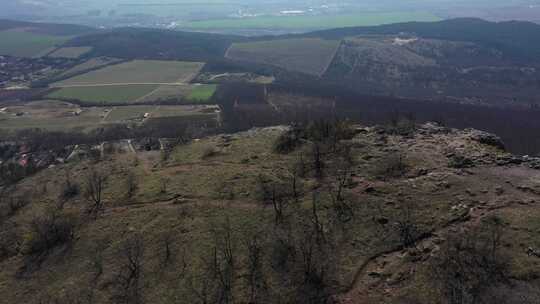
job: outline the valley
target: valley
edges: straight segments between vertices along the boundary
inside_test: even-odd
[[[345,19],[338,21],[323,18],[313,29],[302,7],[277,1],[266,10],[280,9],[280,16],[222,17],[229,1],[208,1],[205,15],[191,20],[188,27],[195,32],[139,27],[105,28],[0,20],[0,54],[0,303],[56,304],[233,303],[382,304],[537,304],[540,298],[540,136],[540,25],[527,22],[492,22],[470,18],[440,20],[430,15],[393,15]],[[236,26],[246,31],[285,30],[278,35],[237,35]],[[113,0],[105,10],[87,15],[95,20],[117,8]],[[123,9],[136,11],[149,5],[136,2],[122,4]],[[173,11],[178,5],[150,5],[152,10]],[[352,6],[328,5],[328,9],[346,9]],[[353,27],[325,29],[339,24]],[[246,5],[241,13],[253,13]]]

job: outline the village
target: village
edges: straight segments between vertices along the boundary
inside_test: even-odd
[[[8,56],[4,56],[0,56],[0,89],[15,89],[27,87],[33,82],[37,81],[53,74],[73,64],[73,59],[45,57],[35,58],[28,58]]]

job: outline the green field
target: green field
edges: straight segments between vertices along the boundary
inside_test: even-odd
[[[5,31],[0,31],[0,55],[6,55],[24,57],[32,57],[42,55],[47,50],[51,50],[55,47],[65,42],[70,37],[60,36],[55,36],[38,34],[27,32],[20,30],[7,30]]]
[[[190,93],[192,89],[193,85],[186,84],[184,85],[162,85],[158,87],[150,93],[138,99],[137,102],[149,102],[153,101],[174,99],[183,97]]]
[[[208,101],[214,94],[216,90],[217,86],[215,85],[197,85],[196,87],[195,85],[188,96],[188,99],[194,101],[202,101],[200,102]]]
[[[359,13],[339,15],[305,16],[266,16],[247,18],[221,19],[202,21],[194,21],[182,25],[186,28],[203,30],[206,29],[272,29],[320,29],[359,26],[367,26],[414,21],[438,21],[440,18],[428,12],[393,12],[391,13]]]
[[[315,38],[305,38],[301,39],[291,39],[264,41],[244,43],[234,43],[227,52],[226,57],[230,59],[255,62],[273,65],[286,69],[313,75],[320,75],[324,73],[333,58],[340,43],[340,41],[326,40]]]
[[[73,59],[78,58],[83,55],[91,51],[93,49],[90,47],[62,47],[47,55],[48,57],[57,58],[64,58]]]
[[[115,85],[111,86],[102,86],[80,87],[73,87],[61,88],[48,95],[48,98],[55,99],[74,100],[78,100],[82,102],[99,103],[128,103],[136,101],[139,98],[150,93],[158,87],[157,85]]]
[[[67,86],[86,85],[109,84],[152,84],[175,83],[181,83],[188,82],[197,75],[200,70],[204,65],[204,63],[194,62],[166,61],[144,60],[136,60],[128,62],[109,66],[53,84],[53,86]]]

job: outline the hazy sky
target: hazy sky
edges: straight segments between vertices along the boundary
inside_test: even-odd
[[[215,15],[226,15],[239,9],[259,10],[255,13],[269,13],[282,9],[307,9],[311,7],[320,7],[325,6],[330,13],[353,10],[381,10],[385,11],[406,10],[427,10],[431,12],[435,11],[440,13],[445,10],[460,11],[480,11],[505,7],[520,6],[524,9],[531,5],[540,4],[540,0],[347,0],[343,1],[333,0],[0,0],[0,16],[6,17],[20,15],[55,15],[59,16],[85,14],[92,10],[100,10],[103,16],[108,16],[108,12],[112,10],[119,14],[126,13],[143,13],[155,15],[179,14],[182,10],[186,16],[196,17],[202,14]],[[159,6],[131,6],[128,4],[163,4],[170,3],[183,4],[175,7],[164,8]]]

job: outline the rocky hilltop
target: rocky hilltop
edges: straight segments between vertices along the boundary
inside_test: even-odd
[[[246,132],[205,137],[185,143],[181,142],[166,150],[118,149],[90,158],[80,157],[51,166],[2,188],[0,222],[0,303],[457,303],[539,303],[538,278],[540,271],[540,160],[533,157],[511,155],[497,136],[479,131],[449,129],[433,123],[418,126],[406,121],[399,121],[389,126],[366,127],[340,122],[320,122],[302,126],[255,129]]]

